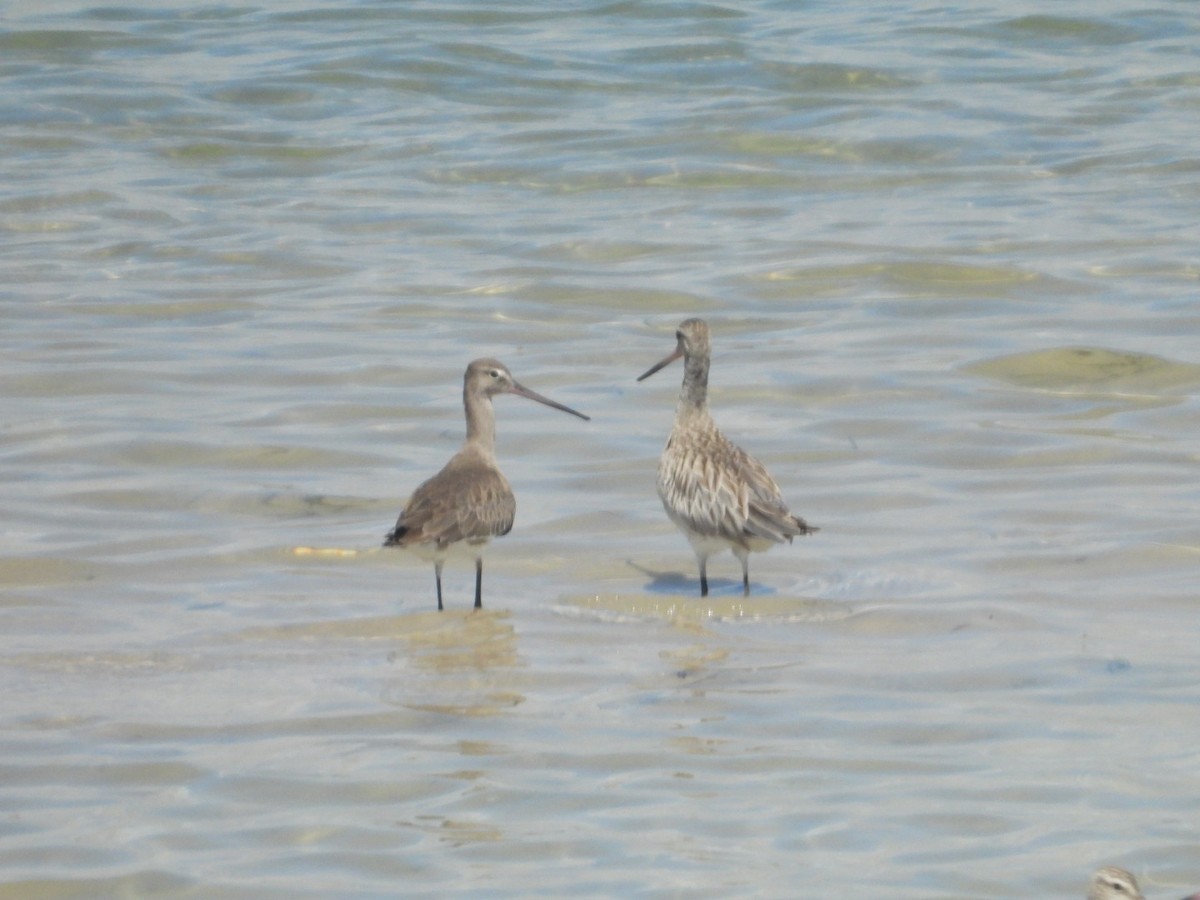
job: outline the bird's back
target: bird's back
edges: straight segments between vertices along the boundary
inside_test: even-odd
[[[386,536],[384,546],[407,546],[415,544],[436,544],[442,548],[456,542],[483,543],[490,538],[506,534],[511,530],[515,515],[515,498],[507,480],[491,461],[464,450],[457,455],[437,474],[418,487],[401,513],[396,525]]]
[[[777,485],[762,464],[726,438],[706,415],[676,424],[661,457],[658,474],[658,491],[669,517],[682,529],[696,536],[717,538],[744,546],[766,542],[778,543],[815,530],[789,512]]]

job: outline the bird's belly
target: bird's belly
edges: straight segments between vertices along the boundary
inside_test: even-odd
[[[695,520],[679,513],[664,499],[663,506],[671,521],[685,536],[697,554],[707,555],[738,547],[745,548],[753,552],[763,552],[774,546],[776,542],[764,537],[742,533],[735,536],[731,535],[721,534],[715,526],[710,529],[698,529]]]
[[[429,562],[434,562],[447,560],[464,561],[473,561],[481,555],[489,539],[484,538],[476,540],[454,542],[444,546],[440,546],[435,542],[422,542],[403,545],[402,549],[411,552],[420,559]]]
[[[727,498],[717,497],[707,490],[681,490],[669,480],[659,480],[658,491],[664,510],[672,522],[696,545],[696,541],[712,542],[713,548],[725,548],[745,542],[740,531],[734,523],[739,519],[733,511],[724,507]]]
[[[705,557],[731,549],[736,542],[717,536],[700,534],[677,522],[695,553]]]
[[[763,552],[776,545],[775,541],[766,538],[755,536],[747,536],[743,542],[752,552]]]

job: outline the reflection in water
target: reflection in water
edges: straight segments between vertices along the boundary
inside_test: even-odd
[[[518,654],[515,630],[509,621],[510,612],[485,609],[465,611],[426,612],[400,617],[405,626],[393,632],[403,643],[404,647],[389,654],[389,661],[401,668],[401,675],[383,688],[383,700],[388,703],[426,711],[473,716],[490,715],[521,704],[526,697],[517,689],[514,673],[522,664]]]
[[[246,640],[330,644],[335,641],[388,641],[398,646],[387,653],[388,662],[403,669],[403,675],[382,688],[384,702],[413,709],[468,715],[487,715],[521,704],[525,698],[515,685],[513,671],[523,666],[517,651],[516,635],[508,611],[483,609],[462,611],[424,611],[407,615],[368,617],[313,623],[291,624],[244,629],[239,636]]]
[[[594,594],[565,596],[555,611],[568,615],[585,613],[604,620],[621,621],[631,619],[661,619],[679,626],[702,624],[709,621],[825,622],[847,618],[854,612],[847,603],[808,598],[773,596],[753,596],[747,599],[738,592],[736,596],[711,596],[701,599],[690,595]]]
[[[680,648],[662,651],[659,656],[673,667],[676,676],[681,679],[692,678],[707,671],[710,667],[724,663],[730,656],[730,648],[723,646],[690,645]]]
[[[655,593],[672,595],[683,594],[695,598],[701,603],[707,602],[708,597],[697,598],[699,582],[697,576],[675,570],[657,570],[645,565],[628,560],[625,564],[650,579],[645,589]],[[741,579],[711,576],[707,579],[710,589],[715,593],[736,591],[742,597],[743,584]],[[751,582],[756,597],[765,592],[770,593],[772,589],[756,581]],[[733,568],[737,566],[736,560],[726,559]]]

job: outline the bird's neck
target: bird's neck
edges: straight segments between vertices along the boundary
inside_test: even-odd
[[[464,392],[464,405],[466,417],[466,443],[477,447],[489,456],[494,454],[495,434],[495,424],[494,409],[490,398]]]
[[[685,358],[685,371],[678,402],[677,411],[684,414],[693,415],[707,414],[707,388],[709,368],[709,360],[705,358]]]

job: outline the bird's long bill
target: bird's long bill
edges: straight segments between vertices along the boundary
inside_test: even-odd
[[[636,379],[639,382],[649,377],[679,358],[683,356],[683,349],[678,347],[672,353],[654,365],[642,375]]]
[[[514,382],[510,392],[553,408],[570,414],[580,418],[586,421],[590,421],[590,417],[562,404],[558,403],[527,388],[518,383]]]

